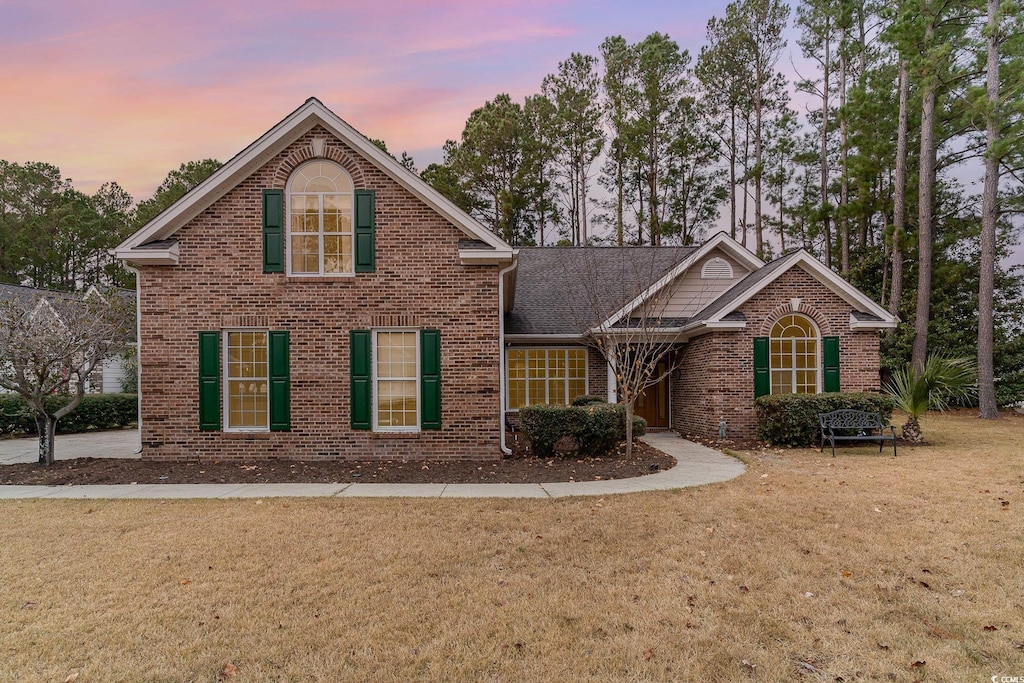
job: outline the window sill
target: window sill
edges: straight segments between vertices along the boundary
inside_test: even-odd
[[[376,439],[416,439],[420,438],[422,432],[418,431],[375,431],[371,433],[371,438]]]
[[[270,439],[272,433],[269,431],[223,431],[222,436],[229,439],[255,440]]]
[[[355,279],[355,274],[334,274],[330,275],[286,275],[286,282],[335,282],[350,281]]]

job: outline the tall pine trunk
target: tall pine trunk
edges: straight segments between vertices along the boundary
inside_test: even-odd
[[[893,196],[894,203],[892,249],[892,271],[889,304],[889,312],[896,316],[898,312],[902,297],[904,268],[903,259],[903,246],[906,222],[906,198],[908,135],[909,79],[906,60],[901,58],[899,72],[899,106],[896,163]]]
[[[995,397],[993,352],[994,342],[994,277],[996,253],[996,234],[998,191],[1000,170],[997,149],[999,142],[998,117],[999,95],[999,61],[998,48],[999,0],[988,0],[987,7],[988,16],[986,97],[987,101],[986,118],[987,148],[983,194],[980,264],[978,352],[979,416],[986,419],[999,418],[999,412]]]
[[[729,160],[730,170],[730,237],[735,240],[737,231],[736,216],[736,191],[737,187],[736,178],[736,159],[737,155],[736,138],[736,114],[735,105],[730,110],[730,156]]]
[[[844,20],[844,24],[841,28],[839,49],[840,55],[839,92],[840,156],[841,174],[840,183],[839,221],[841,257],[841,273],[844,277],[848,275],[850,266],[850,233],[848,203],[849,192],[848,169],[848,125],[846,111],[847,65],[847,28]]]
[[[911,363],[916,372],[922,372],[927,356],[932,278],[933,228],[933,196],[936,168],[935,125],[935,110],[937,94],[937,75],[929,74],[922,81],[922,109],[919,174],[918,219],[919,243],[919,266],[915,329]],[[934,23],[928,23],[925,35],[925,44],[930,45],[934,37]]]
[[[821,213],[824,241],[824,262],[827,267],[831,267],[831,250],[832,244],[830,224],[830,207],[828,197],[828,177],[829,173],[827,140],[828,132],[829,88],[830,64],[830,40],[828,36],[828,19],[826,16],[822,91],[822,116],[820,141],[821,167],[820,173]]]

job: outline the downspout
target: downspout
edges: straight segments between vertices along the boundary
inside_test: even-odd
[[[142,403],[141,378],[142,372],[141,353],[141,273],[136,267],[132,267],[125,262],[125,268],[136,276],[136,297],[135,301],[136,313],[136,373],[137,385],[136,389],[137,395],[137,426],[139,442],[138,447],[135,453],[141,454],[142,450]]]
[[[505,352],[504,297],[504,275],[517,268],[518,260],[514,254],[512,264],[498,272],[499,318],[499,412],[500,446],[502,453],[507,456],[512,455],[512,450],[506,444],[505,416],[506,394],[506,356]]]

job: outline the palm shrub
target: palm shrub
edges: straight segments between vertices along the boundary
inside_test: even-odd
[[[909,365],[894,372],[885,390],[894,400],[897,408],[907,413],[907,421],[901,428],[903,439],[918,443],[922,438],[920,419],[928,410],[945,410],[954,401],[971,401],[978,394],[976,361],[968,358],[953,358],[941,355],[933,355],[928,358],[920,373]]]

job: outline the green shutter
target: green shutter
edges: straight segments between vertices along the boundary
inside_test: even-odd
[[[770,394],[769,349],[769,337],[755,337],[753,341],[754,343],[754,356],[753,360],[754,368],[754,394],[755,398]]]
[[[823,390],[826,392],[840,392],[840,353],[839,336],[822,337],[823,347],[823,363],[824,367]]]
[[[268,333],[269,351],[269,369],[270,427],[270,431],[287,431],[291,429],[290,418],[290,371],[289,348],[289,331],[272,331]]]
[[[367,430],[372,429],[372,404],[371,397],[372,365],[371,350],[372,336],[370,330],[350,330],[350,383],[351,405],[351,429]]]
[[[220,333],[216,331],[199,332],[199,430],[219,430],[221,415],[220,349]]]
[[[420,369],[421,397],[421,429],[441,429],[441,363],[440,330],[421,330],[420,337],[421,365]]]
[[[375,272],[375,195],[373,190],[356,190],[354,194],[354,268],[355,272]]]
[[[282,190],[263,190],[263,273],[275,273],[284,272],[283,226],[284,218],[284,199]]]

